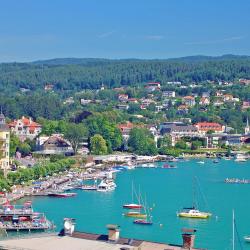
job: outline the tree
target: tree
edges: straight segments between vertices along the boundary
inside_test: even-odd
[[[171,147],[172,144],[170,135],[164,135],[164,137],[158,139],[157,143],[157,147],[160,148],[164,146],[167,147]]]
[[[14,156],[19,145],[20,145],[20,141],[18,137],[15,135],[11,133],[10,138],[10,156]]]
[[[196,140],[197,141],[193,141],[191,145],[191,150],[196,150],[202,146],[202,141]]]
[[[78,149],[79,145],[87,135],[87,128],[82,124],[78,124],[70,123],[67,127],[66,131],[64,135],[65,139],[66,139],[70,142],[75,154],[76,154]]]
[[[108,152],[110,153],[114,150],[116,150],[120,148],[122,144],[122,137],[121,132],[115,123],[116,122],[112,122],[105,116],[102,114],[98,113],[96,114],[91,116],[87,119],[86,123],[89,130],[89,134],[90,136],[94,136],[96,134],[100,134],[105,140],[108,148]]]
[[[97,134],[92,137],[91,136],[90,142],[91,148],[91,152],[96,155],[102,155],[107,154],[108,150],[105,139],[99,134]]]
[[[214,134],[216,132],[213,130],[209,130],[208,129],[207,134]]]
[[[24,156],[28,155],[31,151],[31,147],[28,143],[24,142],[22,144],[21,142],[18,146],[17,150]]]
[[[183,140],[179,140],[175,145],[176,148],[181,149],[187,149],[187,145],[185,141]]]
[[[137,154],[144,155],[156,155],[157,153],[157,151],[156,146],[154,141],[153,136],[148,129],[144,128],[133,128],[130,132],[130,134],[128,142],[128,146],[129,146],[131,151]]]

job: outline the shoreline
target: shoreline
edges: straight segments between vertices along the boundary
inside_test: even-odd
[[[12,193],[8,193],[3,197],[0,198],[0,205],[3,205],[9,202],[14,202],[26,197],[35,196],[42,196],[47,195],[46,193],[55,185],[59,187],[63,184],[67,183],[76,179],[88,180],[91,179],[99,179],[104,177],[101,174],[115,165],[127,166],[129,162],[130,164],[132,157],[135,155],[129,154],[117,155],[113,154],[108,156],[101,156],[103,162],[95,165],[87,166],[87,164],[83,167],[79,173],[75,172],[67,171],[61,175],[57,176],[52,176],[45,180],[36,180],[33,182],[34,184],[37,182],[42,183],[41,187],[39,191],[35,191],[31,185],[28,185],[14,189]],[[167,155],[147,156],[137,156],[137,160],[132,162],[136,169],[138,165],[147,164],[161,162],[170,161],[174,159],[179,159],[183,160],[187,159],[198,160],[207,158],[208,159],[212,159],[216,158],[216,155],[208,157],[207,154],[188,154],[181,157],[177,157],[175,158]],[[96,171],[93,173],[85,173],[89,169],[93,169]],[[73,176],[69,177],[69,173],[73,174]],[[119,157],[123,157],[122,161]],[[114,162],[114,156],[116,159]],[[107,160],[110,158],[112,160]],[[146,166],[143,168],[147,168]]]

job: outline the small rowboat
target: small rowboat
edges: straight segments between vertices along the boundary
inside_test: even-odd
[[[122,208],[131,209],[141,209],[143,206],[139,204],[126,204],[122,206],[124,207]]]
[[[154,224],[150,221],[145,220],[141,219],[137,219],[139,220],[134,220],[133,224],[134,223],[135,224],[146,225],[150,225]]]

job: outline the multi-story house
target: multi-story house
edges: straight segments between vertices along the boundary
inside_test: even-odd
[[[192,96],[187,96],[183,97],[183,103],[188,106],[194,106],[195,104],[195,98]]]
[[[209,131],[213,131],[217,133],[222,133],[224,131],[225,127],[218,123],[212,122],[199,122],[194,125],[196,127],[197,127],[199,133],[204,134],[205,134]]]
[[[245,109],[249,109],[250,107],[250,101],[243,101],[242,106],[243,111]]]
[[[122,102],[127,102],[129,98],[127,94],[119,94],[118,96],[118,100]]]
[[[0,118],[0,170],[1,168],[4,172],[5,175],[10,167],[9,160],[9,156],[10,138],[10,131],[8,126],[5,121],[5,116],[4,116],[1,111]]]
[[[175,98],[176,94],[175,91],[163,91],[162,96],[164,98]]]
[[[15,120],[8,124],[11,132],[18,136],[20,139],[20,140],[24,141],[26,139],[31,139],[31,140],[38,136],[41,132],[42,131],[42,127],[40,124],[33,121],[32,118],[27,118],[23,116],[21,119]]]
[[[205,106],[210,104],[210,99],[207,97],[202,97],[199,102],[199,104]]]
[[[147,83],[145,87],[147,90],[151,92],[152,91],[160,90],[161,86],[159,82],[150,82],[148,83]]]

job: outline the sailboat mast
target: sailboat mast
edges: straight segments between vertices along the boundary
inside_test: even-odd
[[[133,184],[133,180],[132,182],[132,204],[134,201],[134,197],[133,199],[134,195]]]
[[[196,210],[196,186],[195,188],[196,182],[195,184],[196,179],[194,176],[193,181],[193,185],[192,183],[193,187],[193,206]]]
[[[235,219],[234,216],[235,218],[234,211],[234,210],[232,210],[232,250],[236,249],[235,248]]]

